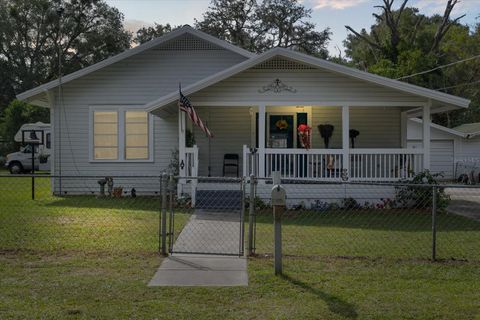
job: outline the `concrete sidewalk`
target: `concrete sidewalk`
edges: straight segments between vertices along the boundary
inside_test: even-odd
[[[157,286],[248,286],[247,259],[242,257],[219,256],[205,255],[182,255],[178,254],[165,258],[161,265],[148,285],[152,287]]]
[[[240,212],[232,210],[209,211],[207,210],[196,210],[178,236],[173,246],[173,252],[184,253],[200,253],[224,255],[236,255],[240,254],[241,237],[240,232]]]

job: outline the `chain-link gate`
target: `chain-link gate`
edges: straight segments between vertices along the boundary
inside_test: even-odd
[[[191,178],[185,179],[179,178],[174,185],[170,184],[168,199],[169,219],[168,218],[169,253],[196,254],[227,255],[241,256],[244,252],[244,222],[245,200],[245,185],[243,179],[235,178]],[[182,190],[176,196],[178,184]]]

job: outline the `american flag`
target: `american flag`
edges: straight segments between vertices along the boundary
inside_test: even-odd
[[[180,88],[179,89],[179,101],[178,103],[180,110],[186,113],[194,124],[198,126],[209,138],[213,138],[213,135],[206,125],[204,124],[196,112],[194,108],[186,96],[183,95]]]

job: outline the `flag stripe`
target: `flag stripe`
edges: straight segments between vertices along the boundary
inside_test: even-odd
[[[194,124],[198,126],[209,138],[213,138],[213,135],[206,125],[205,125],[196,112],[194,108],[186,96],[183,95],[180,89],[179,90],[179,101],[178,103],[180,110],[186,113]]]

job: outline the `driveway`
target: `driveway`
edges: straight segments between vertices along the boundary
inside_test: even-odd
[[[480,221],[480,188],[460,188],[446,188],[446,192],[451,198],[451,202],[447,210],[452,213],[470,218],[475,220]]]

